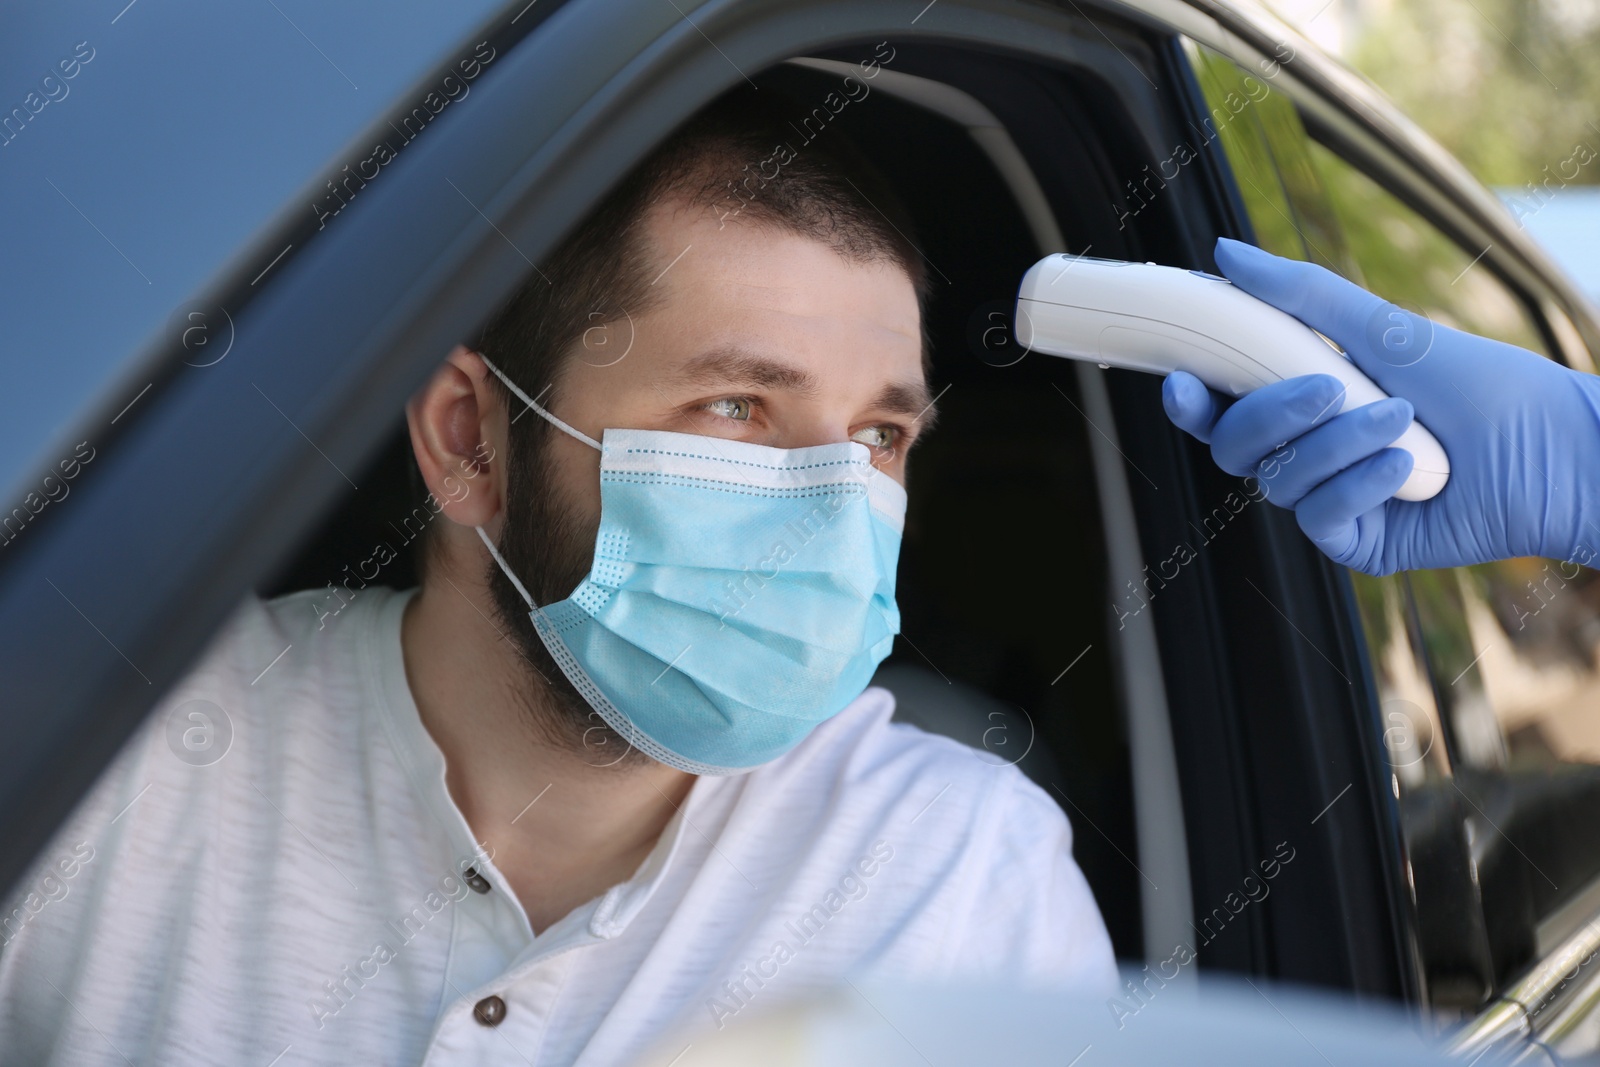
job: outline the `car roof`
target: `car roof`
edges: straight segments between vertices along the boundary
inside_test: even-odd
[[[0,117],[23,109],[0,153],[0,201],[10,205],[3,245],[7,262],[0,309],[7,349],[5,389],[0,390],[0,485],[13,503],[93,425],[104,426],[152,376],[151,352],[184,304],[252,262],[256,250],[292,213],[308,212],[332,160],[474,34],[499,7],[488,0],[373,2],[326,5],[284,0],[240,7],[187,0],[135,3],[122,7],[35,6],[11,13],[0,41]]]

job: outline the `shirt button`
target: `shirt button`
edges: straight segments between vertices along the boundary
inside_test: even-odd
[[[506,1005],[502,998],[496,995],[492,995],[481,1000],[475,1005],[473,1014],[478,1022],[487,1027],[497,1027],[503,1020],[506,1013]]]
[[[463,878],[471,889],[480,894],[488,894],[492,888],[490,883],[472,867],[467,867],[463,873]]]

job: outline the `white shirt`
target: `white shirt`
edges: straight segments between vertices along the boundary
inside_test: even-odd
[[[624,1064],[667,1030],[704,1031],[799,992],[853,976],[940,978],[975,975],[1116,985],[1110,941],[1071,850],[1070,826],[1054,801],[1013,767],[995,765],[964,745],[891,721],[893,695],[872,687],[782,758],[739,777],[700,777],[636,874],[534,936],[524,910],[446,791],[444,758],[422,724],[405,679],[399,624],[408,594],[371,586],[335,615],[321,590],[244,603],[186,678],[157,707],[38,860],[0,917],[0,1061],[41,1065],[539,1064]]]

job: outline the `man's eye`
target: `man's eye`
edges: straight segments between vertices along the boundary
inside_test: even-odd
[[[746,421],[750,418],[751,410],[751,402],[746,398],[723,398],[704,404],[704,409],[713,414],[740,421]]]
[[[891,427],[883,426],[873,426],[861,429],[851,436],[851,440],[856,441],[877,449],[887,449],[893,446],[895,433]]]

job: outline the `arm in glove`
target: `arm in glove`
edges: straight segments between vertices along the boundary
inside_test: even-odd
[[[1231,403],[1186,372],[1172,372],[1163,385],[1164,406],[1172,422],[1206,443],[1225,472],[1259,478],[1270,501],[1294,510],[1301,529],[1334,561],[1376,576],[1406,569],[1456,566],[1518,556],[1542,556],[1588,564],[1600,551],[1600,378],[1568,369],[1521,348],[1446,327],[1405,311],[1316,265],[1282,258],[1223,237],[1215,249],[1218,267],[1237,286],[1310,325],[1338,343],[1391,398],[1334,416],[1342,401],[1342,384],[1330,375],[1306,375],[1267,385]],[[1413,411],[1449,454],[1451,473],[1445,488],[1430,500],[1415,502],[1391,498],[1412,470],[1410,453],[1389,446],[1407,427]]]

